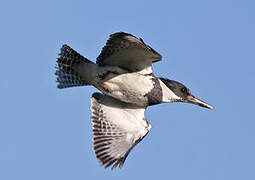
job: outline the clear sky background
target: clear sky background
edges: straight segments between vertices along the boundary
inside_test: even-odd
[[[27,0],[19,1],[1,1],[0,10],[0,115],[0,180],[55,180],[116,179],[120,180],[133,179],[215,180],[255,180],[255,119],[254,115],[255,85],[255,2],[251,0],[220,0],[208,1],[202,0],[140,1],[59,1],[32,1]],[[123,168],[112,172],[110,169],[104,169],[96,158],[92,146],[92,134],[90,116],[90,98],[92,93],[98,91],[92,87],[69,88],[61,90],[57,89],[54,74],[57,55],[62,44],[66,43],[94,62],[110,33],[124,31],[142,38],[163,56],[163,61],[153,64],[155,74],[182,82],[198,97],[215,106],[213,111],[193,105],[181,103],[165,104],[149,107],[146,112],[146,117],[152,125],[151,131],[141,143],[137,145],[129,155]]]

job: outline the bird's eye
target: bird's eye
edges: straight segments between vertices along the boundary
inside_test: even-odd
[[[187,88],[183,87],[181,90],[182,93],[187,93]]]

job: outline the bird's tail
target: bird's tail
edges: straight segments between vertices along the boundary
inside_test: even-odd
[[[59,58],[58,56],[57,62],[55,75],[57,76],[58,88],[63,89],[61,88],[66,88],[76,86],[84,86],[89,84],[78,72],[75,68],[81,64],[95,64],[78,53],[70,47],[67,45],[63,45],[60,51]]]

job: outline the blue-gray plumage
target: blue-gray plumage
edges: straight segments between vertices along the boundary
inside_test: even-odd
[[[146,98],[147,96],[148,102],[149,107],[151,105],[160,104],[162,102],[163,96],[162,87],[160,85],[159,79],[157,78],[152,78],[153,83],[154,81],[153,88],[146,94],[145,95]]]

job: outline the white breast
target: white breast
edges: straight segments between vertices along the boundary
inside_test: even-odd
[[[146,76],[136,73],[124,73],[126,74],[119,75],[104,82],[103,81],[103,86],[109,91],[105,93],[120,100],[124,102],[136,104],[144,106],[148,104],[148,100],[147,99],[144,95],[151,91],[153,87],[153,81],[151,80],[152,76]]]

